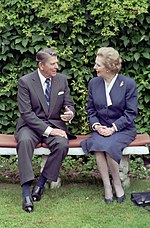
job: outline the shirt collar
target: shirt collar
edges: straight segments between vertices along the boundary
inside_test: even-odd
[[[46,79],[41,73],[38,67],[38,73],[42,86],[44,85]]]

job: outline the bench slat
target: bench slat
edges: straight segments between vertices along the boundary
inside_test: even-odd
[[[15,135],[0,134],[0,147],[7,147],[14,148],[16,147],[17,143],[14,136]],[[140,146],[149,145],[150,143],[150,138],[148,134],[137,134],[137,135],[134,141],[132,142],[131,142],[129,146]],[[80,142],[88,138],[89,138],[90,135],[77,135],[77,139],[71,140],[69,140],[69,148],[73,148],[80,147]],[[44,146],[42,147],[47,147],[47,145],[43,144],[38,144],[37,147],[39,147]]]
[[[149,135],[145,133],[146,134],[137,134],[135,140],[130,143],[129,146],[140,146],[149,145],[150,143],[150,139]],[[77,135],[77,139],[73,140],[70,140],[69,143],[69,148],[77,147],[81,147],[80,146],[81,141],[82,141],[89,138],[91,136],[89,135]]]
[[[0,147],[17,148],[16,147],[17,143],[15,138],[13,134],[11,135],[4,134],[0,134]],[[37,148],[41,147],[42,145],[40,142],[37,146]]]
[[[145,154],[149,154],[149,150],[147,146],[133,146],[131,147],[126,147],[123,151],[123,155],[127,155],[138,154],[136,155]],[[0,150],[0,155],[17,155],[16,148],[5,147],[1,147]],[[48,148],[42,147],[38,147],[40,148],[35,148],[34,153],[34,155],[49,155],[50,152]],[[68,155],[85,155],[85,154],[82,149],[81,147],[77,147],[75,148],[69,148]]]

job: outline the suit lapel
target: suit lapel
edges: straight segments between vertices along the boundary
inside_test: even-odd
[[[102,104],[106,104],[105,105],[107,104],[106,97],[105,84],[103,79],[101,78],[97,78],[99,79],[99,83],[97,83],[97,86],[99,91],[98,95],[98,99],[99,101],[99,96],[101,96],[101,100]],[[105,95],[102,95],[103,94]]]
[[[45,113],[46,113],[47,116],[48,114],[48,105],[47,105],[43,90],[40,79],[39,78],[38,73],[36,70],[35,72],[32,76],[31,78],[31,82],[33,86],[34,90],[37,95],[37,97],[38,97],[41,104],[43,108]]]
[[[103,96],[104,102],[107,106],[106,92],[104,79],[102,82],[103,86],[102,87],[102,94],[105,94],[105,96]]]
[[[111,100],[112,98],[112,104],[114,99],[114,101],[118,101],[118,99],[122,97],[124,88],[125,87],[125,83],[124,78],[120,75],[119,74],[110,92]]]
[[[50,105],[49,116],[50,116],[53,110],[56,103],[59,89],[60,86],[59,85],[60,82],[58,76],[57,78],[57,74],[56,76],[52,78],[51,91]]]

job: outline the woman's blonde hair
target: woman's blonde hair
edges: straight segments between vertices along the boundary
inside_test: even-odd
[[[106,68],[114,73],[118,73],[120,71],[122,64],[121,65],[122,61],[122,60],[118,52],[118,51],[111,47],[101,47],[97,52],[97,56],[98,56],[102,57],[102,61],[104,65]]]

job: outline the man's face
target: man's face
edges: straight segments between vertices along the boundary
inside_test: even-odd
[[[41,72],[43,75],[44,76],[47,78],[53,77],[57,75],[56,74],[58,69],[58,61],[57,56],[49,56],[49,57],[45,63],[39,63],[39,67]]]

